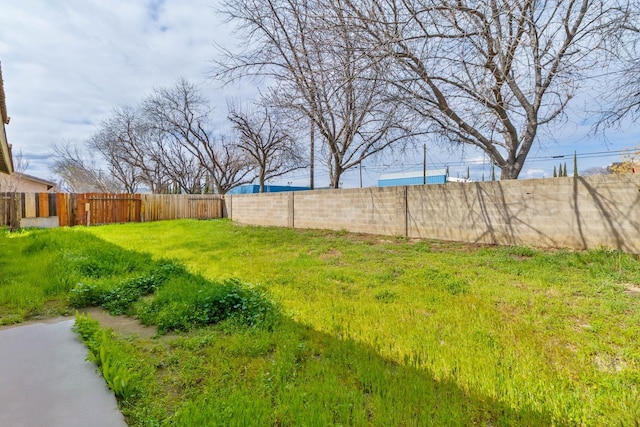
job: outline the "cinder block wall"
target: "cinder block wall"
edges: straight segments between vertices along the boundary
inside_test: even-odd
[[[290,220],[289,204],[294,193],[265,193],[261,194],[241,195],[225,195],[225,207],[228,217],[241,224],[267,226],[289,227],[293,226]]]
[[[386,188],[376,188],[312,191],[294,193],[294,227],[299,228],[346,230],[353,232],[387,235],[404,235],[406,231],[402,215],[404,211],[405,195],[405,187],[388,187]],[[402,211],[399,216],[398,210]]]
[[[640,254],[640,175],[629,174],[586,177],[471,183],[452,183],[436,185],[356,189],[226,196],[228,216],[238,223],[287,227],[344,230],[355,232],[483,243],[530,245],[540,247],[565,247],[581,249],[603,246]]]

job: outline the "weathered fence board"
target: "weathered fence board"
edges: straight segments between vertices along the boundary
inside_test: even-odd
[[[11,228],[19,228],[22,209],[21,194],[19,193],[0,193],[0,226],[8,226]]]
[[[24,206],[23,217],[26,218],[36,218],[37,216],[36,203],[36,198],[34,197],[28,197],[32,195],[30,194],[23,194]]]
[[[92,194],[88,196],[89,210],[88,225],[129,222],[141,222],[141,195],[137,194]]]

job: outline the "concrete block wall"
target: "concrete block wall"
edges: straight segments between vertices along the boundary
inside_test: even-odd
[[[353,232],[387,235],[404,235],[406,231],[404,219],[398,215],[398,208],[405,204],[405,187],[388,187],[386,188],[376,188],[312,191],[294,193],[294,227],[299,228],[346,230]]]
[[[289,212],[294,193],[290,192],[283,192],[279,193],[270,193],[239,195],[225,195],[225,207],[228,217],[241,224],[266,226],[289,227],[293,227],[292,218]]]
[[[471,183],[451,183],[440,185],[393,187],[226,196],[227,211],[233,220],[240,223],[257,225],[342,230],[356,232],[481,243],[546,247],[565,247],[581,249],[603,246],[640,254],[640,175],[629,174],[586,177]]]

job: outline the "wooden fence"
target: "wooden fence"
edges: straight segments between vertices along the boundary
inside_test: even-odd
[[[131,222],[144,222],[185,218],[210,219],[223,217],[223,198],[218,195],[187,195],[127,194],[85,193],[80,194],[58,193],[0,193],[0,225],[18,229],[22,224],[35,226],[46,221],[47,226],[57,225],[61,226],[92,225]]]

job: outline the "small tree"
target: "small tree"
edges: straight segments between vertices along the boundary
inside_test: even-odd
[[[276,111],[264,104],[257,105],[252,109],[243,110],[230,104],[228,118],[239,135],[239,147],[256,165],[260,193],[264,192],[265,181],[274,178],[280,177],[303,166],[303,158],[300,147],[296,143],[295,139],[281,121]]]
[[[94,157],[91,157],[87,151],[81,151],[74,145],[70,142],[53,146],[54,156],[51,168],[52,172],[59,178],[59,188],[65,191],[81,193],[90,192],[120,192],[124,190],[120,182],[115,179],[109,174],[102,170],[96,165]]]
[[[569,176],[567,174],[567,165],[565,161],[564,165],[563,174],[564,178],[565,177]]]
[[[558,176],[557,174],[557,170],[555,165],[553,171],[553,176],[554,178]]]
[[[578,173],[577,156],[577,152],[575,151],[574,151],[574,168],[573,175],[574,177],[578,177],[579,176]]]

